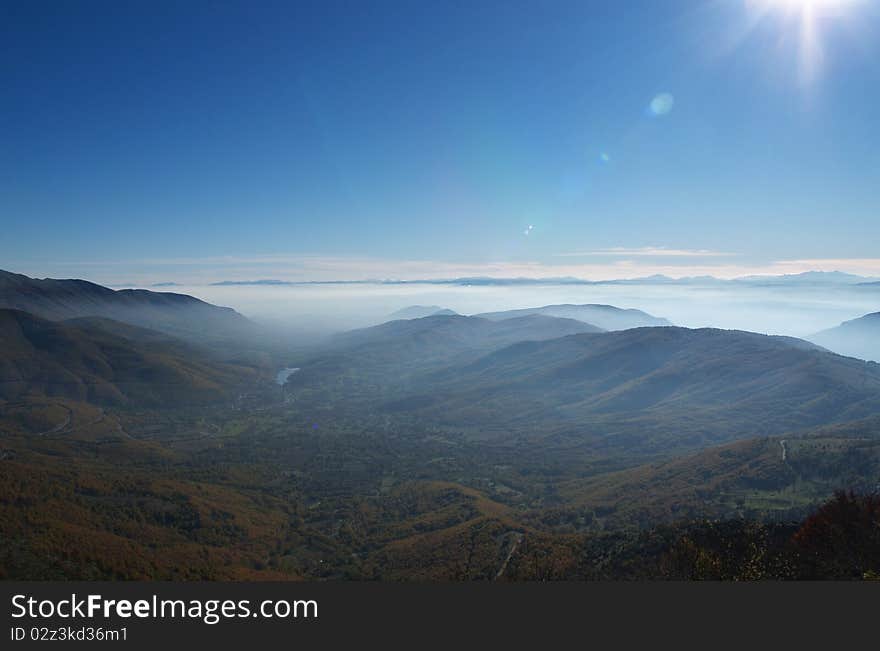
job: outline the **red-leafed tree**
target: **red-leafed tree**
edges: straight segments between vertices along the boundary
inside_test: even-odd
[[[858,495],[851,492],[837,492],[834,497],[806,520],[793,538],[800,568],[799,577],[807,579],[860,579],[876,575],[880,570],[880,495]]]

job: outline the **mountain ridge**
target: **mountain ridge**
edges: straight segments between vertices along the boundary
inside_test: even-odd
[[[422,305],[412,305],[398,310],[388,315],[386,321],[402,320],[422,318],[429,316],[444,315],[451,316],[458,315],[455,311],[435,305],[428,306]]]
[[[553,317],[574,319],[588,323],[604,330],[622,330],[632,328],[650,326],[668,326],[673,325],[668,320],[651,315],[641,310],[633,309],[625,309],[610,305],[598,304],[556,304],[532,308],[525,308],[494,312],[481,313],[473,316],[491,320],[503,320],[533,314],[539,314]]]
[[[412,378],[409,393],[389,404],[391,410],[455,427],[479,427],[473,418],[475,404],[481,407],[479,422],[484,432],[527,431],[541,423],[548,437],[558,434],[584,442],[617,447],[633,444],[645,452],[700,446],[755,434],[766,435],[865,417],[880,412],[880,366],[841,356],[802,340],[737,331],[652,327],[605,333],[577,334],[545,341],[517,343],[463,365],[455,365]]]
[[[50,321],[20,310],[0,309],[0,399],[11,400],[39,397],[62,398],[102,405],[181,406],[219,401],[228,396],[233,386],[257,375],[254,369],[217,362],[189,344],[161,333],[98,317],[79,318],[66,321]]]
[[[114,290],[88,281],[76,279],[36,279],[20,274],[0,270],[0,308],[21,310],[46,319],[61,320],[82,317],[103,317],[159,331],[192,341],[227,340],[252,336],[256,330],[256,325],[231,308],[216,306],[188,295],[169,292],[155,292],[144,289],[128,289]]]
[[[842,323],[838,326],[821,331],[809,337],[810,340],[838,353],[870,361],[880,361],[880,312],[875,312]]]

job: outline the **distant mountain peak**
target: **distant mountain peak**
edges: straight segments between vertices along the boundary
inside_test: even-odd
[[[401,309],[394,312],[386,318],[390,321],[399,320],[416,319],[431,316],[457,316],[458,313],[450,309],[435,305],[426,306],[422,305],[413,305]]]
[[[673,325],[667,319],[659,318],[637,309],[626,309],[604,304],[558,304],[532,308],[516,309],[512,310],[479,314],[475,316],[492,320],[503,320],[530,314],[540,314],[553,317],[572,319],[591,324],[603,330],[622,330],[639,327],[666,326]]]
[[[876,312],[846,321],[835,327],[819,332],[808,339],[836,353],[866,360],[880,362],[880,312]]]
[[[871,280],[870,278],[844,272],[836,271],[809,271],[795,274],[773,275],[756,275],[740,277],[735,280],[745,282],[758,282],[772,284],[803,283],[828,283],[855,284],[866,281]]]
[[[258,280],[249,280],[233,281],[229,280],[211,283],[212,286],[278,286],[295,284],[291,282],[275,279],[262,279]]]

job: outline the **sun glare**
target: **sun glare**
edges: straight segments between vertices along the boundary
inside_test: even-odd
[[[856,0],[762,0],[766,4],[795,9],[807,7],[834,8],[854,4]]]
[[[790,9],[819,8],[837,8],[848,5],[854,4],[856,0],[758,0],[757,4],[762,4]]]
[[[798,50],[798,79],[801,84],[809,84],[816,80],[822,70],[825,58],[825,51],[822,32],[823,23],[839,18],[863,0],[746,0],[747,7],[759,19],[773,15],[784,18],[791,25],[785,29],[796,30],[795,38]]]

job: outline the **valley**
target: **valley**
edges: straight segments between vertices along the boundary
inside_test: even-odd
[[[433,312],[338,335],[312,347],[259,347],[249,340],[201,345],[100,316],[49,321],[19,310],[0,310],[4,346],[0,352],[0,575],[4,578],[76,579],[297,580],[311,579],[470,580],[678,577],[695,566],[669,567],[685,540],[701,540],[707,555],[715,545],[758,544],[787,559],[785,572],[807,572],[788,542],[818,507],[842,489],[869,496],[880,490],[880,367],[836,354],[803,340],[735,331],[678,328],[664,323],[612,331],[575,318],[539,310],[497,318]],[[766,565],[763,574],[785,579],[777,565]],[[747,572],[746,565],[722,569],[732,577]]]

